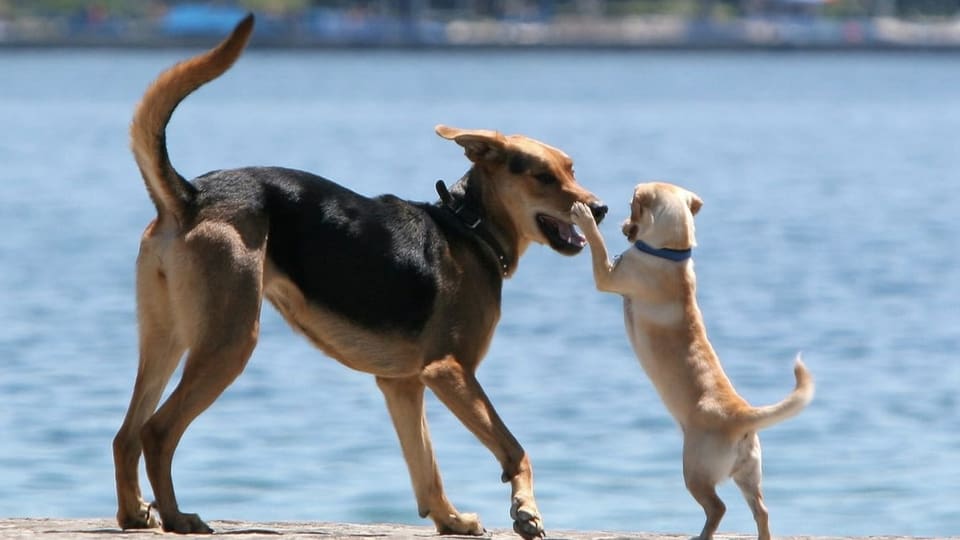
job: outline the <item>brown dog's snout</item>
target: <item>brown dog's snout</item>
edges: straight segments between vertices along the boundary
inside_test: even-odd
[[[608,207],[600,201],[594,201],[588,205],[595,220],[597,224],[601,223],[608,211]]]

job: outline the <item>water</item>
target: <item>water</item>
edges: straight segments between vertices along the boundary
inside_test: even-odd
[[[775,534],[959,535],[960,373],[960,279],[956,216],[960,162],[960,59],[946,55],[518,53],[250,52],[228,75],[184,102],[169,130],[170,152],[179,171],[190,177],[224,166],[274,164],[313,170],[367,194],[393,192],[414,200],[434,200],[433,181],[457,179],[467,166],[459,148],[431,133],[435,123],[527,133],[565,149],[576,159],[579,180],[611,204],[611,218],[600,227],[611,245],[624,249],[618,230],[634,183],[655,178],[680,183],[703,197],[695,255],[701,304],[713,342],[740,393],[756,404],[778,401],[792,387],[791,360],[800,349],[819,384],[816,399],[803,414],[763,433],[766,497]],[[131,110],[150,78],[185,52],[39,52],[0,53],[0,454],[0,516],[111,516],[115,512],[110,442],[127,405],[137,363],[132,277],[139,234],[154,214],[126,145]],[[548,530],[571,528],[695,533],[702,524],[701,511],[682,485],[679,434],[634,358],[623,331],[619,297],[594,292],[587,257],[569,259],[533,246],[505,287],[503,319],[479,376],[499,412],[534,459],[538,499]],[[267,309],[260,344],[244,375],[189,429],[176,456],[174,474],[182,507],[210,519],[393,521],[419,523],[409,481],[384,405],[372,379],[324,358]],[[462,511],[479,511],[487,527],[509,527],[507,491],[494,458],[432,397],[427,410],[448,494]],[[721,488],[729,510],[720,530],[752,532],[753,521],[733,485]]]

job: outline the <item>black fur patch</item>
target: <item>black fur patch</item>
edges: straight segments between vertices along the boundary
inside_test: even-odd
[[[300,171],[273,167],[221,171],[204,176],[196,184],[203,195],[197,201],[206,205],[221,197],[232,207],[240,206],[248,212],[261,213],[269,220],[267,256],[290,279],[297,285],[310,302],[340,314],[359,325],[372,330],[388,330],[411,334],[420,333],[430,316],[439,286],[438,262],[443,248],[443,238],[432,219],[422,209],[390,195],[369,199],[321,177]]]

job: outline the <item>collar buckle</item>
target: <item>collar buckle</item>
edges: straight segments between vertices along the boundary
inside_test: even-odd
[[[477,228],[482,221],[479,215],[469,216],[465,215],[466,206],[464,200],[455,201],[453,197],[449,192],[443,180],[438,180],[436,184],[436,189],[444,206],[460,218],[462,223],[468,228],[472,230]]]
[[[443,180],[438,180],[435,185],[442,204],[448,210],[456,216],[462,225],[476,234],[482,242],[486,244],[495,256],[502,275],[506,276],[510,268],[504,251],[497,240],[490,233],[486,228],[480,228],[482,221],[479,213],[466,208],[466,202],[462,199],[458,201],[451,195]]]

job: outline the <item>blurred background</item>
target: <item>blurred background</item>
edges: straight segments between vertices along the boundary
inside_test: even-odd
[[[193,0],[0,0],[0,44],[99,45],[155,46],[191,42],[224,33],[247,10],[262,15],[254,42],[276,46],[340,46],[467,47],[472,46],[589,47],[955,47],[960,45],[960,0],[373,0],[354,2],[339,0],[247,0],[204,2]]]
[[[0,516],[109,517],[116,513],[110,443],[126,409],[138,362],[133,272],[140,234],[155,214],[128,148],[129,117],[147,85],[161,70],[219,40],[248,8],[258,13],[254,43],[231,71],[185,100],[172,118],[167,139],[173,164],[188,179],[220,167],[278,165],[314,171],[367,196],[390,192],[412,200],[435,201],[435,180],[456,181],[468,168],[462,149],[432,133],[436,123],[525,134],[562,148],[574,158],[579,181],[611,206],[601,229],[614,252],[629,248],[618,229],[635,182],[658,179],[684,185],[706,201],[697,219],[698,296],[712,342],[739,392],[755,405],[779,401],[792,387],[791,361],[800,350],[818,383],[816,400],[799,416],[763,432],[765,491],[774,535],[959,535],[957,488],[960,484],[960,248],[956,209],[960,207],[960,50],[955,49],[958,1],[633,1],[179,2],[0,0],[0,484]],[[679,432],[640,367],[625,337],[620,297],[595,292],[588,255],[567,258],[533,245],[504,289],[502,321],[478,376],[507,424],[532,457],[539,503],[549,534],[566,529],[697,533],[703,514],[682,485]],[[181,508],[209,519],[351,521],[421,523],[387,410],[372,379],[325,358],[266,307],[259,345],[243,376],[186,432],[173,466]],[[509,528],[509,492],[494,458],[431,395],[427,411],[448,495],[461,510],[479,512],[487,528]],[[734,485],[720,489],[729,509],[720,530],[753,534],[755,524]]]

